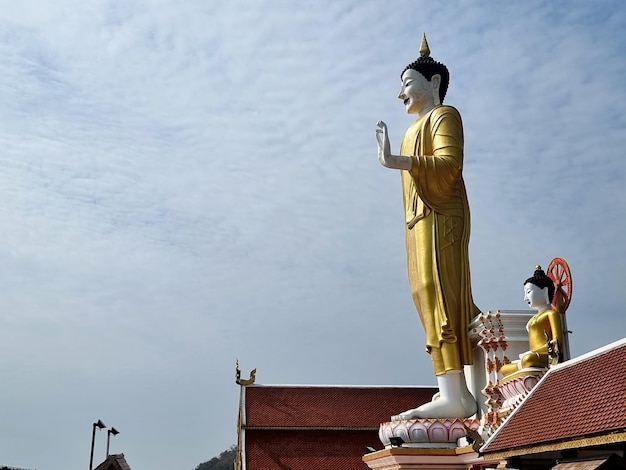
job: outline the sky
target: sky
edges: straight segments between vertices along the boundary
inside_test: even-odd
[[[375,125],[382,118],[388,125],[394,152],[412,119],[397,98],[403,68],[417,58],[421,34],[426,32],[433,57],[447,65],[452,76],[446,102],[461,110],[465,135],[464,176],[472,213],[470,260],[474,301],[483,310],[524,309],[522,282],[556,256],[566,259],[572,271],[573,297],[567,315],[573,357],[624,338],[626,197],[626,4],[619,1],[519,2],[362,0],[333,2],[162,0],[0,0],[0,219],[0,464],[40,470],[87,469],[93,423],[99,419],[121,432],[111,439],[111,453],[123,452],[132,469],[192,470],[235,443],[239,388],[233,379],[238,358],[244,376],[257,367],[257,384],[432,385],[436,383],[408,286],[399,173],[377,163]],[[96,434],[94,466],[105,458],[106,430]]]

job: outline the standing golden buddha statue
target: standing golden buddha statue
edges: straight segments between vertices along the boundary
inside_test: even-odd
[[[467,387],[463,371],[464,365],[472,363],[472,353],[467,331],[471,319],[479,312],[472,300],[468,251],[470,228],[470,212],[462,175],[463,161],[463,129],[460,114],[455,108],[442,104],[450,81],[447,66],[430,58],[430,51],[424,34],[418,59],[407,66],[401,75],[401,88],[398,98],[402,100],[408,113],[420,116],[406,131],[399,155],[391,155],[386,123],[379,121],[376,131],[379,161],[384,167],[401,170],[405,217],[408,274],[414,302],[426,334],[426,349],[431,357],[440,392],[433,401],[393,417],[392,420],[432,418],[444,419],[469,417],[477,411],[477,404]]]

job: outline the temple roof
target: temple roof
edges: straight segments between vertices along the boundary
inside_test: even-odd
[[[486,443],[480,451],[485,454],[506,452],[509,456],[543,451],[557,444],[564,448],[585,445],[594,445],[594,440],[607,439],[624,439],[623,435],[626,429],[626,338],[602,348],[558,365],[550,369],[525,399]]]
[[[243,469],[279,470],[284,469],[323,469],[361,470],[367,467],[361,460],[368,447],[381,448],[378,433],[380,423],[388,421],[392,415],[430,401],[437,388],[431,387],[276,385],[243,385],[242,398],[243,411],[240,416],[239,453]]]
[[[129,465],[126,460],[123,453],[121,454],[111,454],[101,463],[94,470],[131,470]]]
[[[437,392],[436,387],[333,386],[288,385],[245,385],[245,417],[242,424],[247,428],[352,428],[378,428],[380,423],[388,421],[391,416],[407,409],[413,408],[430,400],[433,394]]]

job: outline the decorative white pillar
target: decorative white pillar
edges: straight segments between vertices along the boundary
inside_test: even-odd
[[[474,318],[470,325],[470,336],[474,352],[474,364],[466,367],[466,375],[469,388],[477,399],[479,406],[479,415],[482,431],[488,435],[495,430],[500,423],[499,412],[504,400],[499,389],[495,386],[502,377],[500,370],[502,365],[517,359],[519,355],[529,349],[526,325],[535,312],[531,310],[496,310],[482,313]]]

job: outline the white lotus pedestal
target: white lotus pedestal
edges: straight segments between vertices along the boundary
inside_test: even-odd
[[[371,469],[382,470],[394,470],[417,469],[425,470],[444,469],[467,469],[482,460],[468,443],[466,427],[474,431],[479,428],[480,422],[475,419],[434,420],[430,419],[421,419],[382,423],[379,430],[379,438],[386,448],[366,455],[362,459]],[[393,438],[401,438],[398,442]]]

